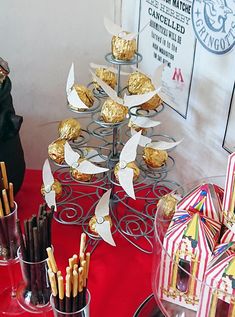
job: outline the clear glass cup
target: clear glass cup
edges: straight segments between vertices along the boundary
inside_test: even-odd
[[[25,310],[31,313],[46,313],[51,310],[50,301],[49,303],[51,291],[47,270],[47,259],[39,262],[29,262],[24,260],[21,252],[21,248],[18,248],[18,251],[17,251],[23,277],[23,282],[18,286],[17,291],[17,299],[21,307]]]
[[[77,311],[68,313],[69,312],[63,312],[56,308],[55,305],[54,298],[51,294],[50,300],[50,302],[53,312],[54,316],[57,317],[89,317],[90,315],[90,303],[91,297],[90,293],[88,289],[86,289],[86,306],[85,306],[81,309]]]
[[[165,317],[181,317],[185,316],[189,317],[208,316],[212,317],[225,316],[223,317],[232,316],[231,312],[235,313],[235,305],[231,296],[230,304],[220,300],[222,294],[218,295],[218,291],[216,287],[212,286],[201,279],[198,278],[199,262],[203,259],[198,257],[187,249],[186,244],[183,248],[176,248],[173,256],[169,250],[175,245],[179,233],[175,231],[167,231],[172,219],[167,217],[164,213],[163,204],[159,204],[156,212],[154,225],[155,237],[155,242],[154,259],[152,275],[152,288],[157,304],[161,310]],[[199,180],[193,183],[188,184],[179,187],[170,193],[183,197],[190,192],[197,186],[209,183],[218,185],[223,189],[225,182],[225,176],[217,176],[215,177],[210,177]],[[164,240],[167,235],[173,237],[172,240]],[[203,300],[208,299],[207,305]],[[176,251],[180,249],[182,251]]]
[[[10,278],[10,286],[1,291],[0,292],[0,299],[1,297],[0,306],[0,313],[8,315],[18,315],[22,314],[23,310],[19,305],[16,298],[17,281],[16,276],[16,272],[15,267],[19,261],[17,254],[17,250],[19,245],[19,241],[18,237],[16,224],[17,214],[17,210],[18,208],[16,202],[14,202],[15,208],[10,214],[0,218],[0,266],[4,266],[8,269],[8,273]]]

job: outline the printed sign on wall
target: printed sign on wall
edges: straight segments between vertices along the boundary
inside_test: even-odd
[[[167,64],[163,76],[163,87],[161,96],[165,103],[166,103],[186,119],[191,84],[196,42],[191,21],[192,1],[166,0],[141,0],[139,19],[139,27],[140,31],[148,22],[150,26],[139,35],[139,51],[143,56],[143,62],[138,66],[151,76],[157,66],[163,63]]]
[[[193,26],[195,33],[199,41],[203,46],[207,50],[215,54],[224,54],[230,51],[234,47],[235,41],[235,0],[194,0],[193,5],[192,14]]]
[[[234,84],[232,96],[230,105],[227,123],[224,137],[223,144],[223,148],[229,152],[230,153],[235,152],[235,135],[234,131],[235,115],[235,95],[234,97],[235,84]]]

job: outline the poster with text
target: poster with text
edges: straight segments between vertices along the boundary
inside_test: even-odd
[[[156,67],[165,62],[166,64],[163,75],[162,91],[160,95],[166,103],[186,119],[187,114],[194,60],[196,41],[193,30],[191,19],[192,1],[162,0],[141,0],[139,19],[139,27],[140,31],[148,22],[149,26],[139,35],[138,48],[139,52],[143,55],[143,60],[139,66],[139,68],[149,75],[152,76]]]
[[[233,88],[233,92],[232,96],[229,110],[227,123],[226,127],[225,134],[223,142],[223,147],[230,153],[235,152],[235,135],[234,131],[235,115],[235,100],[234,91],[235,87],[234,86]],[[235,84],[233,85],[235,86]]]

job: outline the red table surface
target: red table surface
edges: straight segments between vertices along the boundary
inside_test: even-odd
[[[140,304],[151,292],[151,281],[152,255],[141,252],[118,233],[115,233],[114,238],[117,246],[113,247],[102,241],[98,245],[92,254],[90,267],[88,287],[91,293],[90,317],[132,317]],[[64,269],[67,265],[67,259],[79,251],[81,227],[74,225],[64,225],[54,221],[52,229],[52,239],[55,255],[59,269],[64,273]],[[18,216],[20,219],[29,218],[33,213],[37,213],[38,207],[44,201],[40,195],[41,177],[41,171],[27,170],[23,185],[15,200],[18,204]],[[2,289],[10,284],[7,267],[0,267],[0,288]],[[19,265],[17,263],[17,272],[18,282],[22,279]],[[31,316],[36,314],[25,313],[21,316]],[[53,316],[53,312],[48,312],[48,317]]]

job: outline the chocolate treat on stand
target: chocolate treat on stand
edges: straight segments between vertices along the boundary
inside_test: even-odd
[[[57,198],[61,197],[62,193],[62,187],[61,183],[57,180],[55,178],[54,182],[51,187],[51,190],[54,190]],[[42,184],[41,189],[41,193],[44,197],[45,195],[45,188],[44,184]]]
[[[96,228],[97,228],[96,224],[97,222],[97,218],[95,214],[89,221],[89,228],[92,233],[96,235],[99,235],[99,233],[98,233]],[[108,221],[110,225],[110,229],[112,226],[112,220],[110,216],[108,215],[107,215],[103,217],[104,219],[104,221]]]
[[[63,164],[64,162],[64,147],[66,140],[62,139],[58,139],[49,144],[48,149],[48,154],[50,158],[58,164]]]
[[[135,162],[130,162],[126,164],[126,167],[129,168],[133,169],[134,172],[133,181],[135,181],[139,178],[140,172],[139,168],[138,167]],[[118,171],[122,168],[124,167],[120,167],[120,163],[117,163],[115,166],[114,170],[114,174],[117,180],[119,180],[118,175]]]
[[[80,172],[78,169],[74,168],[71,167],[70,170],[71,176],[78,181],[84,182],[88,182],[92,180],[93,174],[88,174]],[[86,160],[84,159],[79,159],[78,162],[78,164],[80,164],[84,161]]]
[[[168,153],[164,150],[160,150],[152,148],[149,145],[144,148],[143,158],[146,164],[150,167],[154,168],[158,168],[165,164],[167,160],[168,156]]]
[[[144,74],[138,71],[135,71],[129,75],[127,88],[130,94],[139,94],[139,93],[143,86],[147,83],[151,83],[151,79]]]
[[[123,60],[127,61],[132,59],[134,56],[137,50],[137,46],[136,41],[135,39],[127,40],[122,38],[118,36],[113,36],[111,44],[112,46],[112,53],[115,59],[119,60]],[[123,33],[126,35],[129,33],[125,32]]]
[[[91,108],[93,106],[94,102],[94,98],[91,90],[83,85],[75,84],[74,83],[74,87],[79,97],[84,104],[89,108]],[[72,105],[69,106],[72,108],[74,108],[74,106]]]
[[[114,89],[117,83],[117,78],[116,74],[112,71],[108,69],[104,68],[97,68],[95,71],[96,76],[98,77],[111,87]],[[102,89],[95,80],[93,82],[96,89],[100,90],[101,89]]]
[[[71,140],[75,140],[79,137],[81,132],[81,128],[80,124],[78,120],[74,118],[67,118],[69,119],[65,119],[60,122],[58,127],[59,137],[61,139]]]
[[[112,100],[113,99],[108,98],[104,103],[101,110],[101,116],[105,123],[116,123],[124,121],[127,117],[128,113],[128,108],[125,106],[121,104],[119,104]]]

